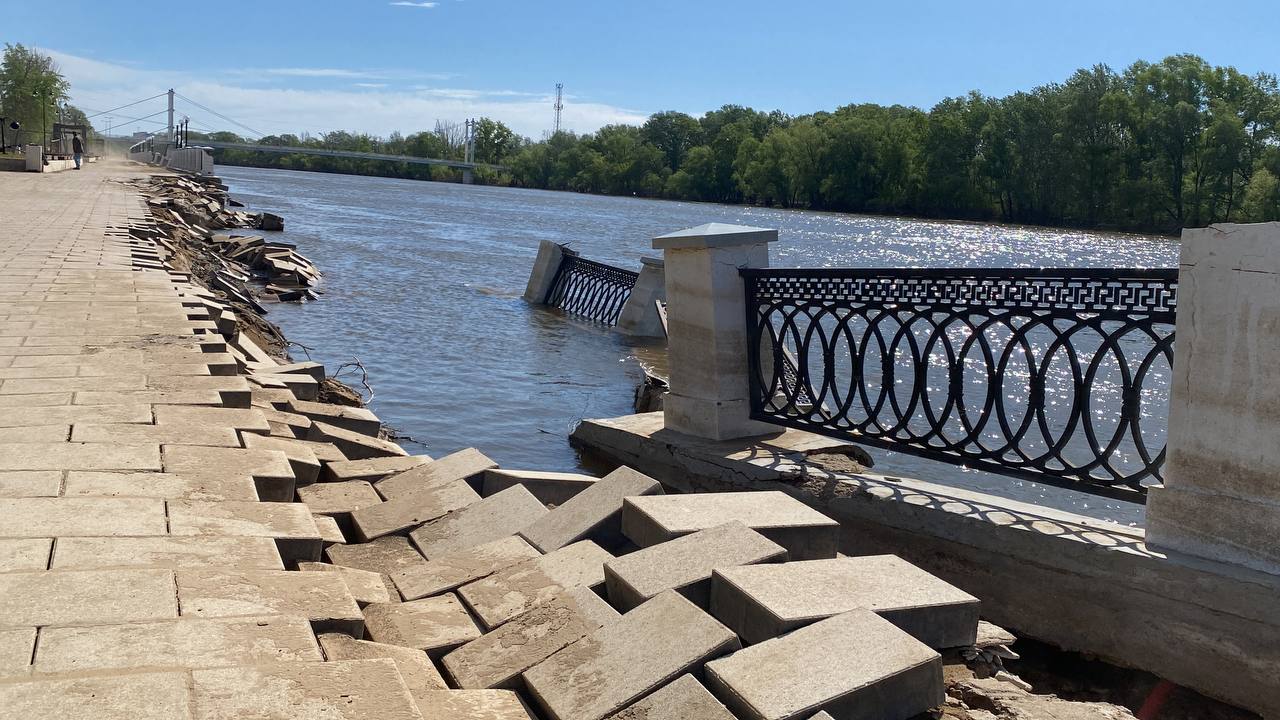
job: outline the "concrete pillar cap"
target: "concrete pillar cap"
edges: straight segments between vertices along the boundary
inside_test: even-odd
[[[653,238],[651,246],[655,249],[688,249],[711,248],[752,245],[778,241],[778,230],[720,223],[708,223]]]

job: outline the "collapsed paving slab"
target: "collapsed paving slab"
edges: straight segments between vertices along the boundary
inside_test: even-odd
[[[347,586],[357,603],[362,606],[374,603],[390,603],[399,601],[399,595],[389,583],[386,574],[326,563],[310,562],[299,562],[298,571],[311,572],[332,572],[340,576]]]
[[[316,636],[326,660],[332,661],[389,658],[395,663],[407,687],[411,693],[427,690],[443,690],[449,688],[425,652],[416,649],[356,639],[348,635],[335,633],[326,633]]]
[[[32,671],[37,674],[64,674],[78,672],[161,670],[255,664],[280,661],[313,662],[322,659],[315,646],[310,625],[305,617],[293,615],[265,615],[233,618],[183,618],[165,621],[79,627],[49,628],[42,630]]]
[[[615,547],[623,541],[620,520],[624,498],[637,496],[662,494],[662,486],[655,480],[628,467],[620,467],[520,531],[520,535],[545,554],[577,541],[590,538],[607,547]]]
[[[289,663],[192,671],[192,689],[198,720],[238,720],[242,718],[333,718],[337,720],[423,720],[392,659],[368,659],[317,663]]]
[[[49,568],[53,539],[49,538],[14,538],[12,539],[0,539],[0,572],[31,571],[40,571]]]
[[[107,624],[178,618],[178,604],[174,589],[174,575],[172,571],[160,569],[113,569],[109,570],[77,570],[0,573],[0,617],[10,626],[46,626],[84,624]]]
[[[155,568],[174,568],[185,567],[284,570],[283,562],[274,540],[266,537],[228,536],[160,536],[156,537],[66,537],[58,539],[58,551],[52,559],[51,569],[87,569],[116,567]]]
[[[330,544],[346,544],[347,540],[343,531],[332,517],[325,515],[312,515],[314,520],[320,533],[323,545],[327,548]]]
[[[201,571],[179,570],[175,573],[178,600],[184,617],[231,617],[239,615],[285,614],[306,617],[318,632],[339,632],[361,638],[364,628],[364,618],[356,601],[341,575],[335,572],[239,571],[209,569]]]
[[[461,587],[458,594],[487,630],[491,630],[529,609],[547,602],[565,590],[578,587],[595,588],[604,584],[604,563],[612,559],[612,554],[586,539],[548,554],[516,564]]]
[[[431,657],[440,657],[453,649],[480,637],[481,633],[464,606],[453,593],[395,604],[373,604],[365,607],[365,620],[370,638],[377,642],[413,648],[424,651]]]
[[[291,503],[242,502],[214,502],[183,500],[167,501],[170,534],[177,536],[240,536],[273,538],[285,563],[320,560],[322,541],[316,521],[304,505]]]
[[[315,442],[297,439],[244,433],[242,438],[244,447],[257,450],[277,450],[285,453],[293,470],[299,487],[315,483],[318,479],[323,463],[344,460],[345,456],[331,443]]]
[[[324,469],[323,480],[327,482],[353,480],[362,480],[373,482],[416,467],[432,460],[429,455],[409,455],[401,456],[372,458],[361,460],[345,460],[328,462]]]
[[[381,457],[407,456],[406,452],[395,443],[328,424],[314,419],[305,439],[312,441],[332,443],[349,459],[357,460]]]
[[[367,543],[329,546],[325,551],[326,557],[330,563],[391,575],[412,568],[425,565],[426,561],[421,554],[410,545],[408,539],[398,536],[386,536]]]
[[[508,690],[444,690],[440,691],[422,691],[414,693],[416,703],[424,718],[433,718],[465,720],[533,720],[533,717],[515,692]]]
[[[192,446],[166,445],[162,447],[164,470],[183,477],[197,479],[230,475],[251,477],[255,483],[259,500],[286,503],[292,502],[295,494],[296,479],[286,454],[277,450],[261,450]]]
[[[15,678],[26,677],[31,669],[29,664],[33,656],[38,629],[33,627],[28,628],[12,628],[0,629],[0,680]]]
[[[166,535],[165,522],[165,502],[159,499],[141,498],[95,498],[28,497],[24,498],[0,498],[0,537],[14,538],[92,536],[143,536]]]
[[[500,492],[514,485],[522,485],[528,490],[542,503],[549,506],[559,506],[597,481],[596,477],[577,473],[499,469],[495,468],[484,472],[481,494],[487,496]]]
[[[417,491],[423,488],[444,485],[459,481],[468,481],[475,490],[480,484],[471,482],[488,469],[498,467],[495,462],[474,448],[468,448],[391,475],[377,482],[376,487],[381,494],[389,500]]]
[[[787,720],[805,718],[822,711],[853,720],[906,720],[944,703],[941,656],[871,611],[855,610],[814,623],[788,634],[747,648],[706,664],[707,685],[743,720]]]
[[[973,646],[977,631],[979,601],[974,597],[893,555],[883,555],[733,567],[715,570],[711,587],[711,613],[749,643],[760,642],[822,619],[856,609],[872,610],[931,648]]]
[[[736,520],[725,524],[699,531],[622,556],[605,563],[604,569],[608,596],[611,602],[625,612],[667,590],[674,589],[704,610],[710,608],[711,578],[714,570],[758,563],[785,562],[786,549]]]
[[[66,497],[141,497],[214,501],[258,501],[257,485],[251,477],[234,475],[209,475],[193,478],[162,472],[108,472],[68,471],[62,494]]]
[[[343,406],[296,399],[290,402],[286,411],[316,421],[371,437],[376,438],[380,432],[381,424],[377,416],[366,408]]]
[[[622,516],[622,532],[639,547],[648,547],[687,534],[737,520],[787,549],[789,558],[796,560],[835,558],[840,524],[781,491],[745,492],[697,493],[629,498],[625,501]]]
[[[458,686],[465,689],[505,688],[520,689],[523,685],[521,674],[565,647],[619,619],[619,614],[590,589],[579,587],[565,590],[549,600],[518,615],[497,629],[451,652],[443,658],[443,665]]]
[[[516,533],[546,513],[547,509],[530,493],[522,487],[516,486],[471,504],[459,510],[424,524],[410,533],[410,539],[427,559],[472,547]]]
[[[362,508],[382,504],[382,499],[374,490],[370,483],[363,481],[344,481],[346,482],[319,483],[297,489],[297,498],[309,508],[313,514],[329,515],[338,521],[340,525],[350,526],[352,513]]]
[[[732,714],[700,683],[691,675],[686,674],[613,716],[608,720],[736,720]]]
[[[449,591],[523,561],[538,557],[542,554],[518,536],[512,535],[504,538],[447,554],[437,556],[424,564],[414,564],[390,575],[404,600],[413,600]]]
[[[370,491],[377,500],[358,509],[351,514],[351,521],[357,540],[366,541],[412,529],[453,512],[461,510],[482,500],[466,481],[458,480],[446,484],[421,487],[383,502],[370,485]],[[322,488],[342,483],[323,483]]]
[[[686,672],[699,673],[706,662],[741,648],[738,638],[727,628],[675,592],[666,592],[649,601],[580,641],[569,646],[524,673],[525,682],[537,702],[553,720],[603,720]]]

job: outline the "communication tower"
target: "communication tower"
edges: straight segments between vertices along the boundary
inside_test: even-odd
[[[554,107],[555,114],[554,117],[554,127],[553,134],[558,134],[561,130],[561,118],[563,107],[563,102],[562,97],[563,87],[563,83],[556,83],[556,95]]]

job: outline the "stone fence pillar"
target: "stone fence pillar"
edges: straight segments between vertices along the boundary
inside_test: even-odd
[[[1175,349],[1172,377],[1165,487],[1150,490],[1147,514],[1147,543],[1154,547],[1280,574],[1280,222],[1260,224],[1223,224],[1182,232]]]
[[[778,240],[777,230],[712,223],[653,238],[653,248],[664,251],[665,281],[668,304],[669,395],[664,399],[664,421],[668,429],[700,437],[721,440],[758,435],[776,431],[777,427],[749,419],[747,339],[744,288],[738,270],[747,267],[768,267],[768,243]]]
[[[662,337],[664,333],[661,320],[655,303],[666,300],[664,261],[657,258],[645,257],[641,259],[642,266],[635,284],[619,315],[617,327],[620,332],[628,335],[640,337]]]
[[[25,170],[29,172],[43,172],[43,146],[29,144],[25,146],[24,158],[25,160]]]
[[[543,304],[551,286],[566,250],[564,246],[549,240],[542,240],[531,272],[523,298],[527,302],[535,304]]]

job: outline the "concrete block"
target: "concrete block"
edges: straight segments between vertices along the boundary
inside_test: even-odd
[[[59,495],[63,476],[61,471],[51,470],[49,471],[28,471],[0,472],[0,498],[39,497],[55,497]]]
[[[548,511],[524,487],[514,487],[473,503],[461,509],[420,526],[409,535],[412,541],[427,559],[478,545],[519,532]]]
[[[320,422],[371,437],[377,438],[382,425],[376,415],[367,409],[301,400],[291,401],[286,411],[309,418],[314,422]]]
[[[258,501],[257,485],[250,476],[209,474],[194,478],[160,472],[120,472],[68,471],[62,495],[69,497],[140,497],[213,501]]]
[[[382,504],[382,499],[368,482],[362,481],[345,481],[347,482],[319,483],[297,489],[298,500],[307,505],[312,513],[333,516],[341,525],[350,523],[352,513],[361,508]]]
[[[134,444],[46,442],[0,444],[0,471],[29,470],[160,470],[160,446],[156,444]]]
[[[162,500],[139,498],[36,498],[0,498],[0,537],[124,536],[165,535],[165,504]]]
[[[225,536],[165,536],[161,537],[68,537],[58,539],[58,550],[52,561],[52,569],[61,570],[118,567],[157,568],[226,568],[284,570],[282,559],[274,541],[266,537]]]
[[[356,460],[379,457],[404,456],[408,454],[395,443],[335,426],[314,420],[307,435],[307,440],[333,443],[348,459]]]
[[[714,570],[758,563],[786,561],[786,549],[737,521],[693,533],[628,554],[605,563],[604,569],[609,600],[624,612],[667,590],[674,589],[702,609],[709,609],[711,578]]]
[[[418,566],[426,565],[426,561],[419,552],[412,547],[406,538],[398,536],[390,536],[377,539],[367,543],[329,546],[324,552],[330,563],[391,575]]]
[[[559,506],[597,481],[595,477],[577,473],[494,469],[484,472],[481,495],[488,496],[518,484],[522,485],[528,490],[542,503],[549,506]]]
[[[569,646],[524,673],[525,684],[548,716],[563,720],[600,720],[619,711],[683,674],[700,672],[705,663],[741,647],[738,639],[731,631],[676,593],[668,591],[649,601],[580,641]]]
[[[184,720],[191,717],[187,674],[182,672],[159,672],[130,675],[45,680],[0,684],[0,707],[4,708],[6,720],[44,720],[48,718],[64,720]]]
[[[622,533],[639,546],[647,547],[687,534],[737,520],[787,549],[789,558],[793,560],[835,558],[840,524],[781,491],[753,492],[692,493],[679,495],[638,497],[625,500],[622,518]]]
[[[458,480],[442,485],[422,486],[386,501],[372,503],[352,513],[352,523],[357,538],[363,541],[408,530],[469,506],[481,499],[466,481]],[[325,483],[320,486],[333,486],[341,483]]]
[[[240,439],[235,429],[225,426],[205,424],[165,425],[131,424],[82,424],[73,425],[70,442],[84,443],[155,444],[194,445],[235,448],[241,447]]]
[[[535,720],[515,691],[507,690],[440,690],[414,692],[415,701],[424,718],[444,718],[460,720]]]
[[[265,434],[270,431],[269,422],[259,409],[250,408],[195,407],[176,405],[162,405],[155,408],[156,425],[181,427],[193,424],[203,424],[227,427],[253,434]]]
[[[377,483],[378,490],[388,499],[393,499],[424,487],[438,486],[475,478],[483,474],[487,470],[497,467],[497,463],[474,448],[468,448],[389,476]],[[474,483],[473,488],[479,489],[479,483]]]
[[[566,589],[547,601],[516,616],[497,629],[451,652],[443,658],[443,666],[459,687],[473,689],[496,688],[521,689],[521,673],[544,660],[568,645],[618,619],[618,613],[587,587]]]
[[[325,563],[309,562],[299,562],[298,571],[325,572],[336,573],[346,584],[356,602],[362,606],[372,603],[388,603],[398,601],[399,597],[394,588],[389,586],[385,575],[381,573]]]
[[[325,547],[331,544],[346,544],[347,540],[344,532],[333,517],[325,515],[313,515],[313,518],[320,533],[322,541]]]
[[[248,433],[243,433],[243,447],[258,450],[277,450],[284,453],[288,459],[299,486],[310,485],[318,480],[322,461],[326,462],[346,458],[336,447],[329,443],[314,442],[290,438],[284,438]]]
[[[39,674],[90,673],[212,667],[255,664],[283,661],[297,662],[321,660],[308,622],[301,616],[264,615],[256,617],[217,618],[212,619],[188,618],[167,621],[81,627],[47,628],[42,631],[33,671]]]
[[[872,612],[859,610],[829,618],[706,664],[706,677],[709,688],[743,720],[786,720],[805,718],[822,711],[853,720],[906,720],[944,703],[941,656]]]
[[[610,720],[736,720],[732,714],[700,683],[691,675],[684,675],[611,717]]]
[[[31,669],[30,665],[33,655],[38,629],[33,627],[27,628],[10,628],[0,629],[0,680],[23,677],[27,676]]]
[[[328,661],[356,660],[388,658],[395,663],[410,693],[431,690],[445,690],[448,686],[425,652],[416,649],[355,639],[346,634],[318,634],[317,639]]]
[[[291,503],[213,502],[179,500],[167,502],[170,534],[182,536],[197,535],[267,537],[274,540],[282,558],[286,563],[318,560],[322,549],[322,541],[314,519],[304,505]]]
[[[404,599],[409,600],[435,595],[452,590],[520,562],[539,557],[540,553],[522,538],[514,535],[451,553],[438,556],[424,564],[416,564],[391,574],[392,579]]]
[[[45,626],[79,624],[105,624],[176,618],[178,610],[171,571],[155,569],[116,569],[108,570],[25,572],[0,573],[0,618],[9,626]]]
[[[465,608],[455,595],[449,594],[401,603],[369,605],[365,610],[365,620],[369,637],[377,642],[414,648],[425,651],[429,656],[439,657],[453,649],[480,637],[481,632]]]
[[[360,638],[364,627],[363,617],[354,597],[340,574],[327,572],[253,571],[206,570],[177,570],[176,577],[178,598],[184,617],[224,617],[272,614],[292,614],[307,618],[316,630],[322,632],[342,632]]]
[[[462,599],[487,629],[491,630],[526,610],[548,601],[564,590],[577,587],[594,588],[604,584],[603,564],[614,557],[590,540],[564,547],[549,554],[521,562],[463,586],[458,592]]]
[[[0,573],[20,571],[39,571],[47,569],[49,565],[53,539],[45,538],[16,538],[14,539],[0,539]]]
[[[0,444],[32,442],[66,442],[71,433],[71,427],[63,425],[49,425],[47,426],[35,426],[0,428]],[[83,442],[101,442],[104,440],[87,439]],[[128,427],[122,425],[112,427]]]
[[[148,423],[152,421],[152,410],[149,404],[140,402],[88,405],[83,403],[74,405],[33,406],[17,405],[27,396],[13,396],[8,398],[8,402],[0,401],[0,406],[11,407],[22,407],[21,412],[9,412],[0,417],[0,427],[13,427],[33,425],[59,425],[80,423],[118,423],[127,422]]]
[[[164,471],[192,479],[230,475],[247,476],[254,480],[260,500],[271,502],[293,502],[296,480],[287,456],[282,452],[275,450],[255,450],[247,449],[165,445],[163,449]]]
[[[972,596],[893,555],[879,555],[717,569],[712,580],[711,613],[749,643],[760,642],[830,616],[858,609],[872,610],[931,648],[971,646],[976,638],[979,601]]]
[[[393,661],[388,658],[318,663],[290,663],[193,671],[192,676],[196,720],[241,720],[245,718],[321,718],[336,720],[421,720],[421,716]]]
[[[404,456],[369,458],[362,460],[348,460],[329,462],[324,469],[323,481],[364,480],[373,482],[431,461],[430,455],[408,455]]]
[[[306,439],[312,426],[312,420],[306,416],[278,410],[268,406],[258,405],[254,407],[267,419],[270,429],[269,434],[273,436],[300,439]]]
[[[623,542],[620,523],[623,500],[627,497],[662,494],[661,484],[650,477],[626,467],[621,467],[521,530],[520,535],[545,554],[577,541],[590,538],[608,547],[615,547]]]

